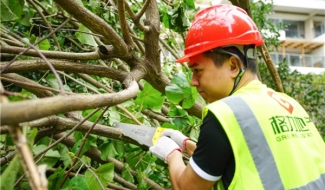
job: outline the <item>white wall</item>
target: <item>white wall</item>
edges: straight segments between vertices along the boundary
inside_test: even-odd
[[[273,0],[273,4],[278,6],[282,6],[294,8],[308,8],[318,10],[323,9],[324,11],[325,7],[325,1],[323,0]]]

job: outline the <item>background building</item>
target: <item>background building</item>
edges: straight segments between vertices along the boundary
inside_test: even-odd
[[[325,72],[325,0],[273,0],[273,14],[269,16],[275,24],[280,23],[284,26],[284,30],[279,31],[281,35],[280,38],[281,46],[276,50],[270,53],[273,61],[276,65],[285,58],[287,62],[292,70],[297,70],[302,73],[321,73]],[[231,3],[226,0],[196,0],[198,6],[202,8],[206,7],[209,5],[213,5],[221,3]],[[269,0],[266,1],[272,2]]]
[[[281,45],[277,52],[271,52],[271,57],[276,64],[282,61],[285,56],[292,69],[296,69],[303,73],[311,72],[316,73],[325,72],[325,0],[273,0],[273,7],[274,13],[270,17],[274,23],[282,23],[284,27],[284,30],[280,31],[281,36],[280,39]]]

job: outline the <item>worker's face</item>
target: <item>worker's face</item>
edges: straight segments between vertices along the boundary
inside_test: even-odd
[[[199,55],[192,57],[189,64],[191,69],[193,73],[193,76],[191,81],[191,85],[196,87],[197,91],[203,98],[206,102],[210,103],[228,96],[232,90],[234,82],[233,77],[233,73],[230,59],[225,61],[223,65],[219,67],[215,66],[213,60],[204,56],[203,54],[199,54]]]

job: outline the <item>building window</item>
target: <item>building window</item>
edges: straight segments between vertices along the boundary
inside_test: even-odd
[[[305,37],[305,23],[303,21],[299,21],[283,20],[283,24],[285,29],[286,37],[293,38],[304,39]]]
[[[286,37],[291,38],[301,39],[305,39],[305,25],[304,21],[297,21],[289,20],[275,19],[271,19],[271,23],[275,25],[281,25],[285,31]]]
[[[315,32],[315,37],[317,37],[325,33],[325,22],[320,22],[322,23],[315,23],[314,34]]]

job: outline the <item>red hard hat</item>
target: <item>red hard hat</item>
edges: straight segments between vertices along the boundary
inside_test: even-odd
[[[189,61],[189,58],[204,52],[208,50],[223,46],[236,45],[249,45],[253,44],[256,46],[262,45],[264,42],[261,35],[252,19],[250,18],[244,10],[236,6],[227,4],[219,4],[204,9],[197,13],[194,19],[186,37],[185,45],[184,56],[175,61],[180,63]]]

